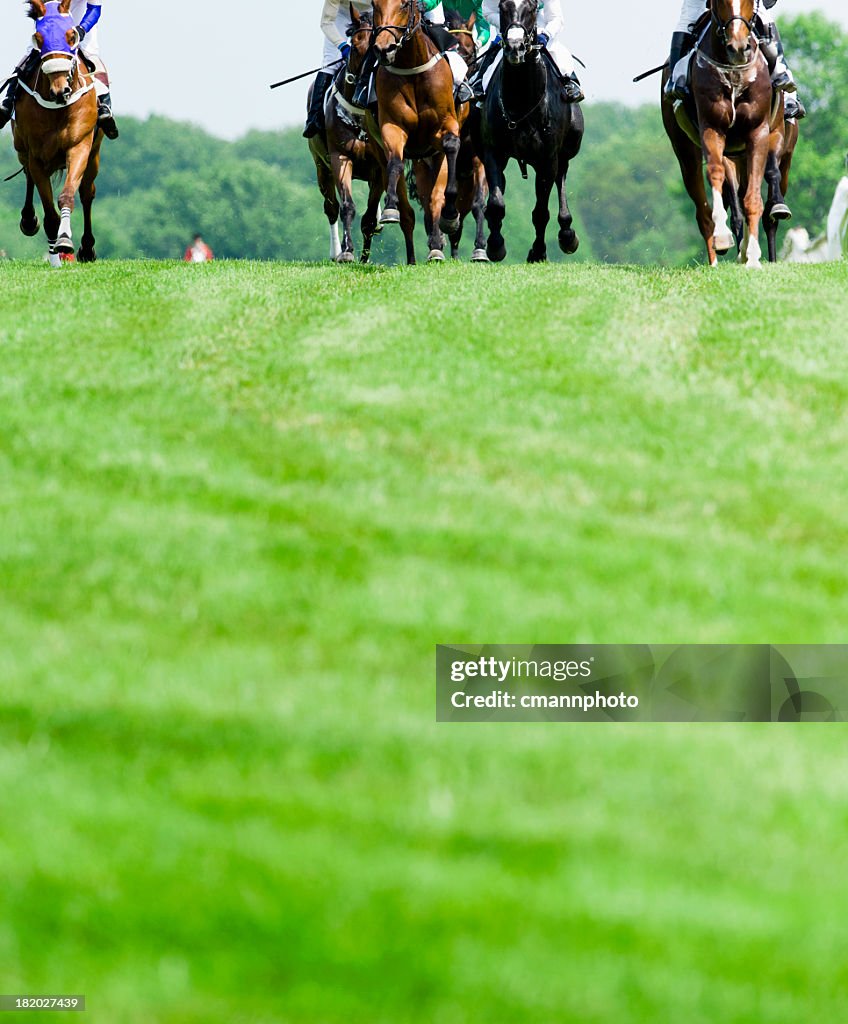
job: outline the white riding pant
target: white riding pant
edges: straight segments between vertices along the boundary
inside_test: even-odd
[[[547,50],[561,74],[566,78],[575,73],[576,67],[573,56],[570,51],[560,39],[553,39],[548,42]],[[483,87],[486,92],[495,72],[503,60],[503,50],[501,49],[483,77]]]
[[[689,32],[707,8],[705,0],[683,0],[679,21],[674,32]],[[767,26],[774,23],[774,14],[761,3],[759,10],[760,19]]]
[[[324,71],[335,72],[339,66],[338,62],[341,58],[341,52],[332,41],[325,37],[322,61]],[[347,4],[344,4],[344,10],[339,13],[336,19],[335,26],[340,34],[347,39],[347,34],[352,24]]]

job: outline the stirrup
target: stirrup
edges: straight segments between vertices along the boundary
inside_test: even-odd
[[[467,81],[462,81],[455,87],[454,94],[455,105],[458,107],[475,99],[475,93]]]
[[[789,93],[793,93],[797,91],[797,85],[792,74],[785,66],[782,70],[776,70],[771,80],[772,88],[776,91],[780,91]]]
[[[563,91],[566,98],[570,103],[580,103],[584,101],[585,95],[579,82],[575,74],[573,73],[563,79]]]

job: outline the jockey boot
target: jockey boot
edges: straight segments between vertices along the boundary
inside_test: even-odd
[[[585,98],[582,88],[577,77],[576,73],[572,72],[570,75],[563,77],[562,81],[564,94],[567,101],[571,103],[581,103]]]
[[[363,108],[367,108],[369,99],[370,89],[373,74],[376,68],[378,63],[376,54],[373,49],[369,49],[361,67],[355,88],[352,101],[354,105]]]
[[[793,75],[786,62],[784,49],[777,25],[773,24],[770,28],[771,29],[769,41],[763,48],[771,74],[772,86],[775,91],[783,91],[789,93],[796,93],[797,87]]]
[[[112,112],[111,105],[111,96],[108,92],[98,97],[98,125],[108,139],[115,140],[119,137],[119,131]]]
[[[666,96],[674,100],[685,100],[688,93],[688,83],[683,76],[676,76],[675,71],[678,64],[685,54],[689,52],[695,43],[695,36],[688,32],[675,32],[672,37],[669,59],[670,74],[665,89]]]
[[[308,110],[308,115],[303,135],[307,139],[311,139],[323,131],[325,127],[324,112],[324,99],[333,81],[333,75],[326,72],[320,72],[315,80]]]
[[[33,49],[15,69],[13,76],[10,81],[4,97],[0,106],[0,131],[9,122],[14,112],[15,103],[18,87],[18,80],[29,76],[38,68],[40,61],[40,53]]]

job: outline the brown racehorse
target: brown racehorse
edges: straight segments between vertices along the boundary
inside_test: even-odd
[[[452,258],[457,258],[465,220],[469,213],[473,214],[476,225],[476,235],[471,262],[488,262],[486,251],[486,228],[485,211],[488,194],[488,187],[483,163],[474,151],[469,121],[465,122],[461,136],[461,146],[457,168],[458,184],[457,209],[461,220],[458,231],[450,235]],[[445,27],[456,39],[459,52],[470,68],[476,65],[477,55],[477,46],[474,34],[476,15],[473,11],[467,21],[456,11],[445,7]]]
[[[379,145],[363,135],[362,127],[367,111],[353,104],[354,85],[371,44],[372,21],[370,13],[360,16],[351,5],[352,27],[350,33],[351,52],[348,60],[339,70],[327,99],[326,131],[310,139],[309,148],[315,164],[319,188],[325,200],[324,207],[331,229],[331,255],[339,264],[355,261],[352,228],[356,213],[352,189],[353,179],[367,181],[369,189],[368,205],[362,220],[363,244],[361,262],[368,263],[373,237],[380,229],[377,222],[379,202],[384,190],[384,163]],[[412,235],[414,228],[414,220],[406,225],[408,232],[408,250],[414,250]],[[338,239],[338,223],[341,216],[344,237]]]
[[[103,135],[98,129],[98,111],[93,79],[77,55],[79,40],[69,16],[71,0],[48,5],[42,0],[30,0],[28,14],[36,23],[35,46],[41,53],[41,62],[33,80],[19,82],[14,131],[14,144],[27,181],[26,201],[21,216],[21,231],[30,237],[40,229],[32,200],[37,187],[43,206],[45,231],[50,245],[51,262],[57,266],[60,254],[73,254],[71,218],[78,190],[83,205],[85,222],[82,243],[77,256],[81,262],[93,262],[96,257],[91,215]],[[55,207],[51,176],[63,171],[67,173],[59,198],[60,214]]]
[[[663,121],[679,162],[688,193],[695,204],[698,223],[706,245],[710,264],[717,265],[717,254],[727,252],[736,242],[728,225],[724,197],[725,183],[742,184],[743,235],[738,260],[749,268],[761,266],[759,229],[763,214],[762,186],[769,153],[773,121],[776,117],[768,63],[759,48],[754,30],[755,0],[710,0],[710,25],[701,38],[693,58],[691,83],[700,147],[695,145],[679,122],[672,102],[663,94]],[[712,207],[707,200],[702,163],[705,158],[712,195]]]
[[[379,62],[376,80],[380,134],[387,161],[387,196],[381,223],[392,224],[400,222],[398,193],[406,157],[416,161],[433,160],[433,171],[420,189],[428,210],[430,260],[444,259],[442,231],[450,235],[458,229],[457,192],[457,164],[460,148],[460,131],[470,109],[465,103],[458,114],[455,108],[453,75],[449,64],[423,29],[423,16],[416,0],[373,0],[374,30],[373,46]]]

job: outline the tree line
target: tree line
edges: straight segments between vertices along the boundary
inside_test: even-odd
[[[98,252],[105,258],[179,258],[193,235],[200,232],[222,258],[321,260],[327,257],[327,229],[307,147],[297,127],[277,132],[252,131],[236,142],[223,141],[195,127],[157,116],[144,121],[124,117],[120,142],[105,145],[96,209]],[[672,152],[662,129],[658,102],[636,108],[610,103],[586,104],[586,143],[570,174],[570,196],[582,244],[577,259],[622,263],[677,265],[700,261],[702,246]],[[796,220],[814,235],[823,228],[836,183],[843,172],[848,136],[848,33],[815,12],[782,21],[782,31],[809,114],[803,125],[788,198]],[[511,260],[523,261],[531,240],[532,187],[512,164],[509,173],[507,232]],[[0,185],[0,250],[17,259],[41,254],[44,241],[23,239],[17,228],[24,179]],[[402,263],[400,232],[387,231],[375,241],[375,260]],[[9,132],[0,141],[0,178],[17,168]],[[364,194],[356,196],[364,209]]]

